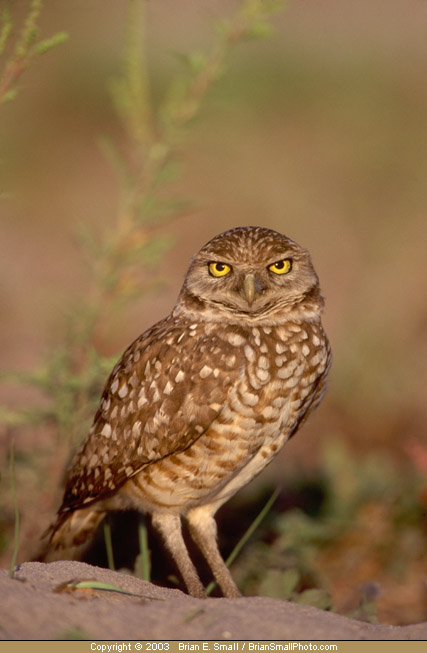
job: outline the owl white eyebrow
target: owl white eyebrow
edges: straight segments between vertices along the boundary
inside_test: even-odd
[[[224,265],[228,266],[232,271],[233,267],[233,264],[226,262],[228,261],[222,260],[218,260],[210,259],[205,261],[207,266],[209,266],[212,264],[217,264]]]
[[[294,258],[291,256],[287,255],[283,255],[282,257],[276,258],[270,262],[267,266],[268,267],[275,264],[283,261],[286,260],[290,261],[292,263],[294,262]]]

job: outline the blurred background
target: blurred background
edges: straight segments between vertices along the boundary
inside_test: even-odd
[[[102,333],[95,338],[95,347],[103,357],[117,357],[136,336],[171,311],[192,254],[217,233],[238,225],[261,225],[285,233],[310,251],[327,301],[323,322],[335,353],[328,393],[316,414],[254,483],[239,493],[219,514],[222,549],[228,553],[277,485],[282,489],[274,507],[235,563],[232,571],[244,592],[315,603],[345,614],[402,625],[427,619],[427,266],[426,262],[427,148],[427,5],[418,0],[346,3],[330,0],[303,3],[292,0],[271,21],[276,31],[270,39],[242,42],[227,59],[224,73],[208,94],[198,116],[176,153],[182,173],[169,184],[175,198],[191,199],[191,205],[173,220],[154,228],[171,242],[150,273],[161,282],[125,306],[105,311]],[[66,29],[69,41],[36,60],[21,79],[18,97],[0,109],[1,218],[0,257],[0,357],[2,370],[25,372],[38,368],[55,342],[63,338],[64,320],[78,298],[89,292],[89,274],[75,230],[80,224],[102,235],[115,223],[120,201],[120,179],[102,145],[105,135],[123,138],[108,90],[110,80],[119,70],[126,30],[126,3],[109,0],[46,1],[39,25],[44,36]],[[3,472],[0,529],[1,563],[8,566],[13,543],[13,503],[9,492],[8,455],[12,435],[15,439],[18,500],[22,519],[19,561],[29,559],[60,502],[62,475],[69,453],[69,442],[56,440],[52,425],[19,426],[9,421],[0,427]],[[152,1],[145,4],[145,53],[154,108],[181,64],[175,54],[210,49],[214,17],[228,17],[239,4],[233,0],[180,0]],[[0,387],[1,403],[13,411],[27,410],[46,401],[40,390],[8,381]],[[154,578],[162,582],[174,570],[162,561],[156,564],[157,542],[151,539]],[[29,6],[23,0],[13,3],[14,18],[19,26]]]

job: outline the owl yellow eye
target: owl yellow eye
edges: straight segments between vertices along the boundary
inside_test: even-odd
[[[289,272],[291,268],[291,261],[288,259],[284,259],[271,264],[268,268],[269,270],[276,274],[281,275],[285,274]]]
[[[226,275],[231,271],[231,267],[228,265],[224,263],[218,262],[211,262],[208,266],[209,272],[212,276],[217,277],[222,277]]]

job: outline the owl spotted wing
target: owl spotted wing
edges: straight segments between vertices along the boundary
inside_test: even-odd
[[[213,334],[207,335],[203,325],[176,325],[167,318],[143,334],[126,350],[107,381],[92,428],[76,455],[68,480],[61,511],[72,510],[89,504],[111,494],[145,466],[173,453],[185,450],[206,431],[222,410],[238,366],[237,356],[226,356],[223,342]],[[214,358],[215,364],[209,363]]]
[[[325,334],[323,334],[324,358],[321,365],[322,370],[319,374],[319,369],[311,365],[309,369],[310,373],[314,373],[318,375],[311,387],[309,392],[302,403],[298,418],[295,424],[289,434],[289,438],[293,437],[310,416],[316,409],[322,400],[327,388],[328,375],[332,361],[332,355],[330,346]],[[309,366],[311,362],[309,359]]]

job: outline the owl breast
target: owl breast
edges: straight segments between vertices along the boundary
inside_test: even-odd
[[[214,361],[233,361],[233,372],[227,376],[219,375],[218,382],[229,386],[226,401],[219,407],[217,417],[191,446],[167,456],[147,466],[127,481],[122,490],[122,496],[127,495],[130,504],[148,511],[161,508],[184,514],[194,506],[215,503],[219,506],[263,470],[320,400],[324,391],[324,379],[327,372],[329,353],[327,341],[319,321],[303,324],[288,322],[285,326],[249,327],[236,326],[221,333],[219,345],[216,333]],[[209,351],[209,329],[201,324],[193,332],[194,343],[204,342],[203,351]],[[199,373],[201,383],[218,369],[205,358]]]

